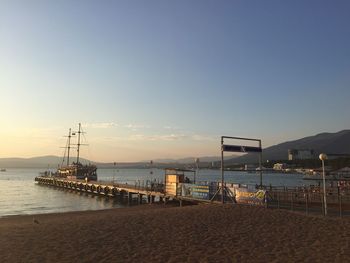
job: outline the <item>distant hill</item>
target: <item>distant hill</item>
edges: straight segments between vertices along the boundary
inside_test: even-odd
[[[322,152],[329,154],[350,154],[350,130],[343,130],[335,133],[321,133],[314,136],[311,136],[296,140],[286,142],[269,147],[263,150],[263,160],[288,160],[288,149],[313,149],[317,155]],[[258,159],[257,154],[249,154],[236,158],[231,159],[229,163],[256,163]]]
[[[63,158],[62,157],[54,156],[40,156],[42,157],[24,158],[0,158],[0,167],[3,168],[54,168],[58,167],[58,165],[62,163]],[[81,158],[80,160],[82,164],[88,163],[91,161]]]
[[[115,169],[124,168],[149,168],[150,166],[149,162],[117,162],[114,166],[114,163],[102,163],[96,162],[93,164],[97,165],[98,168],[117,168]],[[154,165],[151,167],[155,167]]]
[[[189,157],[177,159],[155,159],[154,162],[160,164],[166,163],[171,164],[171,163],[190,164],[194,164],[196,158],[198,158],[201,164],[202,163],[207,163],[216,162],[220,160],[221,160],[221,156],[204,156],[200,157]],[[229,155],[231,156],[225,156],[225,159],[231,159],[237,156],[233,155]]]
[[[41,168],[46,169],[51,168],[56,168],[62,164],[63,157],[53,156],[39,156],[41,157],[23,158],[0,158],[0,168]],[[116,163],[116,166],[114,166],[114,163],[106,163],[96,162],[82,158],[79,158],[80,162],[83,164],[87,164],[89,163],[97,165],[98,168],[114,168],[112,167],[121,168],[149,168],[149,162],[138,162]],[[76,160],[76,156],[75,158],[70,159],[70,163]]]

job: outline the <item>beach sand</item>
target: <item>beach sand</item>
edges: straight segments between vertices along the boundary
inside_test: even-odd
[[[57,214],[47,214],[31,216],[17,216],[0,219],[0,262],[350,262],[350,221],[346,219],[318,217],[251,206],[213,205],[203,205],[179,207],[168,207],[155,204],[126,208],[98,211],[76,212]],[[37,222],[33,222],[33,217]]]

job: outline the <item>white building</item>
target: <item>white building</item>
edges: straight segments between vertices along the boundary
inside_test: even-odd
[[[289,149],[288,152],[288,160],[299,160],[314,159],[315,157],[315,155],[314,150],[308,149]]]
[[[287,164],[283,163],[275,163],[273,167],[274,170],[283,170],[287,168]]]

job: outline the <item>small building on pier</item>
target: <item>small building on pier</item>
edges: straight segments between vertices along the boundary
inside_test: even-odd
[[[194,181],[195,171],[191,170],[183,169],[172,168],[168,168],[166,169],[165,170],[165,192],[170,195],[174,195],[174,196],[178,195],[178,190],[180,185],[184,183],[190,183],[192,177]]]

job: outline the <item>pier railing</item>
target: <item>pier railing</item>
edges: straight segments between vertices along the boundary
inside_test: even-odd
[[[136,190],[143,191],[155,192],[164,193],[164,184],[162,183],[152,182],[150,181],[142,184],[136,181],[131,181],[128,183],[121,183],[105,180],[99,180],[98,183],[112,185],[110,186],[121,188],[128,188]]]

